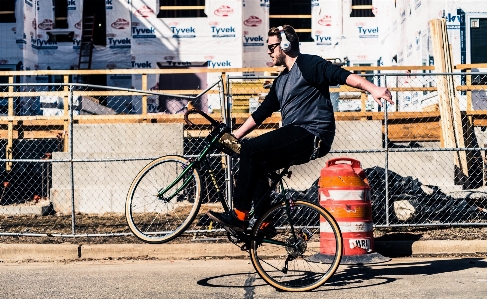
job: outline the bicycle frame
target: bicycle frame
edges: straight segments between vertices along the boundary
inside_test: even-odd
[[[207,144],[198,156],[188,164],[180,175],[169,186],[158,192],[159,199],[168,201],[175,197],[177,193],[186,188],[191,179],[189,178],[183,182],[182,186],[177,189],[173,194],[168,197],[163,196],[178,183],[189,173],[195,169],[201,169],[201,164],[203,164],[209,173],[212,183],[216,190],[220,201],[225,211],[229,211],[229,206],[225,200],[222,192],[218,184],[212,169],[208,163],[207,158],[211,150],[215,148],[219,148],[217,144],[219,140],[225,133],[229,133],[230,129],[224,124],[218,122],[203,112],[196,109],[192,109],[185,113],[185,121],[189,124],[194,124],[188,119],[188,115],[194,113],[198,113],[210,122],[213,128],[206,138]],[[259,207],[268,194],[279,185],[280,187],[280,193],[286,205],[286,211],[288,219],[291,219],[292,201],[287,200],[286,193],[283,182],[284,175],[291,175],[289,168],[292,164],[286,167],[279,173],[270,172],[269,175],[272,182],[267,192],[256,204],[250,216],[253,216],[255,209]],[[269,243],[281,246],[287,246],[286,242],[263,238],[261,242]],[[251,241],[252,237],[247,234],[235,232],[233,235],[245,241]],[[297,239],[294,225],[291,220],[290,223],[293,239]]]
[[[186,188],[191,180],[189,176],[178,189],[174,191],[174,193],[166,197],[166,193],[174,187],[178,183],[189,173],[190,173],[195,169],[201,169],[201,164],[203,164],[208,172],[210,176],[213,186],[217,190],[218,198],[222,205],[225,211],[228,211],[229,209],[228,205],[218,184],[215,176],[208,162],[207,157],[212,149],[214,148],[219,139],[227,130],[224,126],[220,125],[211,131],[209,135],[205,138],[208,142],[208,143],[199,155],[198,157],[193,160],[189,159],[190,163],[185,167],[183,171],[170,185],[163,189],[158,191],[157,197],[161,200],[169,201],[172,199],[182,190]]]

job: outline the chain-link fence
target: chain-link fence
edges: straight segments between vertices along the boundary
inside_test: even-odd
[[[203,122],[196,122],[196,126],[185,126],[182,115],[189,99],[199,108],[235,128],[242,124],[264,99],[275,77],[232,77],[211,86],[205,90],[186,95],[82,84],[1,84],[0,123],[1,162],[0,235],[57,236],[121,236],[130,234],[124,215],[127,190],[138,171],[152,159],[169,153],[192,158],[202,150],[209,127]],[[287,180],[290,194],[314,201],[318,199],[317,178],[328,159],[345,156],[359,159],[367,176],[372,190],[373,216],[375,226],[446,225],[484,225],[487,214],[487,195],[485,187],[485,154],[487,139],[487,117],[486,74],[383,73],[365,76],[375,84],[389,87],[396,105],[378,106],[368,94],[344,85],[330,88],[337,126],[335,141],[332,150],[327,156],[293,168],[293,177]],[[238,161],[216,152],[210,156],[210,167],[227,200],[230,197],[234,177],[238,170]],[[211,177],[202,173],[203,205],[190,231],[207,230],[213,228],[203,216],[207,210],[219,207]],[[249,138],[280,127],[280,114],[276,113],[249,135]],[[453,82],[454,90],[446,83],[448,79]]]
[[[99,235],[120,236],[131,234],[125,219],[125,200],[129,186],[136,175],[149,161],[164,155],[180,155],[190,158],[201,151],[209,125],[188,126],[184,123],[183,114],[189,101],[195,106],[207,112],[208,98],[213,97],[212,102],[223,102],[223,87],[221,79],[204,90],[184,95],[84,84],[5,84],[2,88],[6,108],[1,115],[2,137],[2,154],[0,160],[3,165],[0,179],[2,186],[0,198],[0,235],[48,236],[95,236]],[[224,155],[217,153],[208,158],[219,186],[225,186],[227,171]],[[212,186],[207,179],[202,181],[203,203],[214,203]],[[213,114],[216,119],[223,120],[218,114]]]

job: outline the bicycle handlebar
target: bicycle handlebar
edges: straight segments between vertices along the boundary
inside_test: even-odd
[[[191,114],[199,114],[209,121],[213,126],[219,126],[221,123],[217,121],[204,112],[192,106],[191,102],[189,102],[187,106],[188,108],[189,109],[185,112],[184,117],[185,122],[189,125],[193,125],[195,124],[191,122],[188,117]]]

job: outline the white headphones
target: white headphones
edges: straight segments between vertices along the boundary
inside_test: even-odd
[[[291,51],[291,44],[288,40],[285,33],[283,28],[282,26],[278,26],[278,29],[280,33],[281,37],[281,41],[280,45],[281,49],[285,52],[288,52],[290,49]]]

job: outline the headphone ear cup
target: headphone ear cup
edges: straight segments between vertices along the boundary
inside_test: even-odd
[[[281,49],[285,52],[288,52],[291,48],[291,44],[288,40],[282,26],[279,26],[278,28],[280,32],[281,37],[281,41],[280,45]]]
[[[288,41],[283,39],[280,44],[281,48],[284,52],[288,52],[291,48],[290,42]]]

